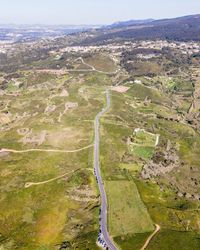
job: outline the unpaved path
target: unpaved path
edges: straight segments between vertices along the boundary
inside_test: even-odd
[[[62,178],[66,176],[74,173],[80,170],[81,169],[76,169],[78,170],[74,170],[69,172],[57,177],[44,181],[40,182],[27,182],[24,187],[27,188],[31,187],[32,186],[40,185],[48,183]]]
[[[96,72],[108,75],[112,75],[117,73],[119,70],[117,69],[116,71],[112,72],[107,72],[100,70],[97,69],[93,66],[85,62],[83,58],[82,57],[78,57],[80,58],[76,59],[76,61],[80,60],[82,63],[83,64],[91,69],[91,71],[96,71]]]
[[[140,250],[145,250],[148,246],[153,237],[160,231],[160,227],[157,223],[156,226],[155,224],[156,228],[154,232],[148,237],[144,245]]]
[[[22,154],[20,153],[36,152],[48,152],[63,153],[73,153],[77,152],[90,148],[94,146],[94,144],[91,144],[87,146],[79,149],[73,150],[64,150],[48,149],[35,149],[19,150],[8,149],[4,148],[0,149],[0,153],[3,152],[17,153]]]
[[[80,57],[73,61],[75,62],[79,60],[86,66],[90,68],[88,69],[65,69],[55,70],[45,69],[41,69],[35,70],[35,72],[42,73],[50,73],[58,75],[65,75],[67,71],[68,72],[96,72],[104,74],[109,75],[117,74],[119,71],[119,69],[115,70],[117,71],[111,72],[105,72],[97,69],[93,66],[85,62],[83,58],[81,57]]]
[[[159,143],[160,135],[157,134],[156,137],[155,147],[157,147]]]
[[[40,182],[29,182],[25,183],[25,186],[23,187],[28,188],[32,186],[40,185],[48,183],[62,178],[71,174],[73,174],[81,170],[93,171],[93,169],[89,168],[80,168],[69,172],[57,177],[44,181]]]
[[[82,57],[78,57],[80,58],[76,59],[76,61],[81,61],[81,63],[85,65],[86,66],[87,66],[93,71],[97,70],[95,68],[95,67],[85,62],[83,58]]]

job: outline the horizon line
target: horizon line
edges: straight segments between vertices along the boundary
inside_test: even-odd
[[[150,18],[132,19],[127,19],[115,21],[111,22],[113,23],[91,24],[66,24],[62,23],[58,24],[54,23],[19,23],[9,22],[11,23],[5,22],[0,22],[0,25],[8,25],[25,26],[29,26],[31,25],[38,26],[36,25],[41,26],[100,26],[109,25],[122,22],[133,21],[141,21],[150,20],[155,21],[159,20],[174,19],[184,17],[195,16],[200,15],[200,13],[195,13],[197,14],[187,14],[182,16],[168,17],[156,18],[148,17]]]

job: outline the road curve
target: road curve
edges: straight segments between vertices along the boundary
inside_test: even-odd
[[[94,124],[95,131],[94,148],[94,171],[97,181],[100,193],[101,199],[100,221],[100,236],[104,241],[106,245],[104,248],[112,250],[117,250],[117,249],[110,237],[108,232],[107,225],[107,199],[105,190],[103,182],[101,175],[100,164],[100,160],[99,162],[100,157],[99,152],[100,152],[99,148],[100,142],[99,130],[100,126],[100,118],[109,110],[110,106],[110,97],[109,90],[106,90],[106,99],[107,103],[105,108],[103,108],[101,112],[98,113],[95,119]]]

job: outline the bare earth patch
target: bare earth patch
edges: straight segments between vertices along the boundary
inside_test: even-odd
[[[40,132],[41,133],[35,134],[34,133],[33,135],[32,130],[26,134],[20,141],[21,142],[24,144],[37,144],[38,146],[43,144],[45,140],[46,136],[46,134],[47,134],[45,130]]]
[[[72,190],[69,194],[71,199],[81,202],[85,202],[96,201],[98,200],[97,195],[94,191],[94,190],[91,189],[90,186],[86,185],[84,186],[83,186],[77,189]]]
[[[64,89],[63,89],[60,95],[60,97],[68,97],[69,95],[68,91]]]
[[[10,121],[10,119],[8,115],[3,113],[0,113],[0,124],[3,124],[1,125],[9,123]]]
[[[68,102],[66,103],[65,104],[65,111],[72,109],[74,109],[78,107],[78,103]]]
[[[36,70],[37,73],[49,73],[58,75],[62,75],[66,74],[66,70],[61,69],[59,70],[44,69],[40,69],[42,70]]]
[[[0,157],[5,157],[9,155],[11,153],[7,152],[0,152]]]
[[[112,90],[120,93],[126,93],[130,88],[131,87],[119,86],[115,86],[117,87],[113,87]]]
[[[51,145],[55,147],[66,147],[70,146],[71,149],[71,145],[78,141],[81,138],[83,138],[83,132],[79,130],[76,130],[72,128],[68,127],[69,128],[65,128],[62,130],[49,132],[46,138],[47,142],[47,144]]]
[[[24,136],[29,133],[30,129],[29,131],[29,128],[21,128],[17,130],[17,131],[19,135]]]
[[[47,114],[51,113],[55,111],[56,107],[55,105],[48,105],[45,110],[45,114]]]

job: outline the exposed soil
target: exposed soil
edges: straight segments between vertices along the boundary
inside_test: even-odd
[[[179,168],[181,164],[180,161],[179,157],[177,154],[175,149],[171,149],[167,150],[165,152],[161,151],[156,152],[152,159],[144,166],[142,171],[141,174],[144,179],[150,179],[158,176],[165,175],[165,174],[170,172],[175,168]]]
[[[117,87],[112,87],[112,90],[120,93],[126,93],[130,88],[129,87],[121,86],[115,86]]]

